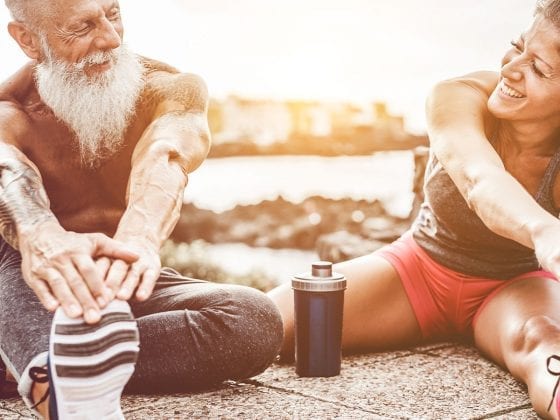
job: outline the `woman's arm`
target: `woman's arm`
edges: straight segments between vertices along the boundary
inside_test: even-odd
[[[502,161],[486,137],[485,128],[489,120],[489,116],[486,103],[498,80],[498,74],[489,72],[479,72],[459,78],[438,83],[433,89],[427,102],[427,121],[431,148],[456,185],[470,207],[481,219],[486,226],[496,233],[534,249],[542,266],[560,275],[560,262],[550,254],[549,248],[557,248],[558,244],[551,244],[552,237],[560,237],[560,224],[558,220],[542,208],[516,179],[506,170]],[[552,254],[560,254],[560,249]]]

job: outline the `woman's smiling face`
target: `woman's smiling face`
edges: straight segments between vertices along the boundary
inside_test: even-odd
[[[513,121],[555,121],[560,128],[560,29],[542,15],[538,15],[530,29],[514,41],[502,60],[502,66],[500,74],[500,81],[488,101],[489,110],[497,118]]]

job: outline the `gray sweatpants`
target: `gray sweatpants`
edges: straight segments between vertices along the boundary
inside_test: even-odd
[[[145,302],[129,302],[138,323],[140,338],[140,351],[136,369],[126,388],[130,392],[173,392],[202,389],[229,379],[237,380],[253,376],[263,371],[276,357],[282,341],[282,324],[278,310],[265,294],[245,286],[217,284],[183,277],[170,269],[163,269],[152,296]],[[35,295],[22,279],[20,254],[0,239],[0,356],[18,381],[20,394],[28,404],[31,382],[28,372],[30,367],[45,365],[48,346],[52,314],[45,310]]]

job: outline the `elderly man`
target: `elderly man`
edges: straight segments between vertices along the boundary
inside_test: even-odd
[[[173,391],[200,388],[229,379],[247,378],[264,370],[275,358],[281,342],[282,328],[278,310],[265,295],[248,287],[219,285],[185,278],[170,269],[160,269],[159,250],[178,220],[188,174],[200,165],[210,146],[206,119],[207,93],[203,81],[194,75],[181,73],[166,64],[134,55],[122,43],[123,29],[117,0],[5,0],[13,18],[7,30],[31,61],[0,86],[0,268],[0,355],[18,382],[20,395],[46,418],[121,418],[120,396],[125,384],[130,391]]]

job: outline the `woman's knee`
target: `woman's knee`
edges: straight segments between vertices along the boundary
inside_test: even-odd
[[[557,342],[560,336],[560,325],[557,321],[550,317],[545,315],[535,315],[528,318],[517,327],[514,331],[512,342],[512,350],[517,353],[528,354],[532,353],[540,347],[546,345],[552,341]]]

